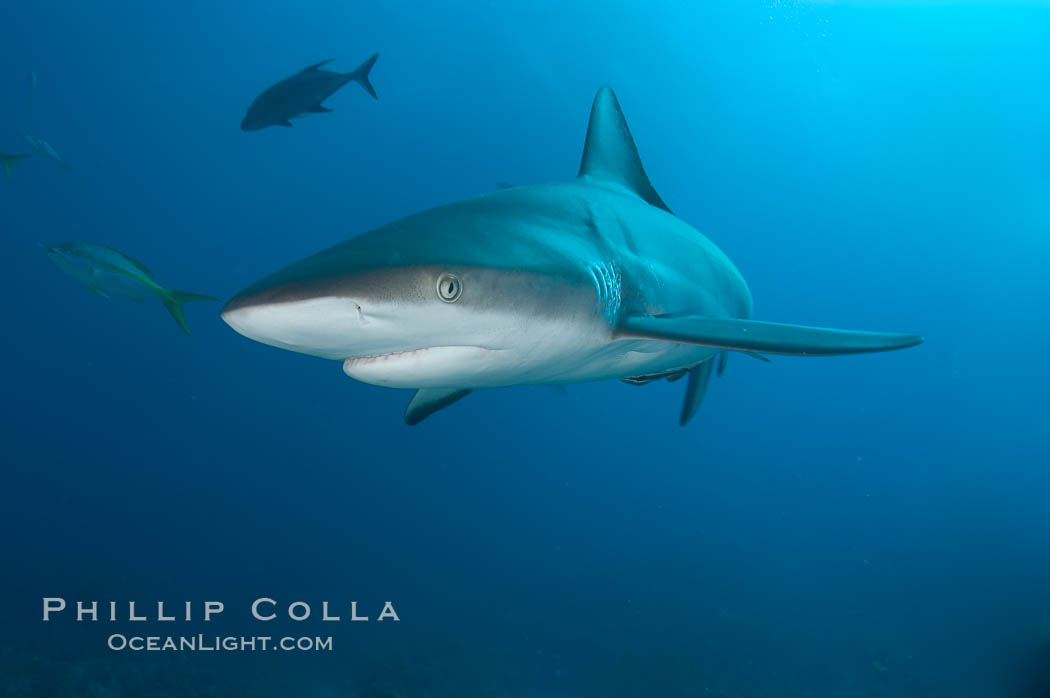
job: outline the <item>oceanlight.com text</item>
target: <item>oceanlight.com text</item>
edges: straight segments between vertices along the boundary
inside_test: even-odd
[[[202,634],[187,636],[126,636],[122,634],[112,634],[107,641],[107,646],[114,651],[210,651],[229,652],[274,651],[297,652],[333,651],[333,637],[287,637],[275,638],[271,636],[206,636]]]

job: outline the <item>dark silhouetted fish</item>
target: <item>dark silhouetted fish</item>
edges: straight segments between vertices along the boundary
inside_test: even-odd
[[[333,111],[320,103],[348,82],[356,81],[375,99],[377,95],[369,80],[369,74],[379,55],[375,54],[351,73],[339,73],[319,68],[334,59],[329,59],[310,66],[292,76],[281,81],[266,90],[254,100],[242,122],[241,129],[247,131],[256,130],[276,125],[291,127],[290,119],[312,113],[322,113]]]

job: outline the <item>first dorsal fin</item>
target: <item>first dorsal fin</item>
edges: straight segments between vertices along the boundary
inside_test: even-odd
[[[617,184],[628,189],[652,205],[671,212],[650,183],[645,172],[634,142],[616,97],[610,87],[604,85],[598,92],[593,102],[579,176]]]

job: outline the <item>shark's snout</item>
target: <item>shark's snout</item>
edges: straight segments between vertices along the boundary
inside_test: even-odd
[[[354,343],[359,341],[364,320],[361,306],[352,299],[333,296],[288,300],[259,298],[250,295],[234,297],[221,311],[221,318],[236,331],[246,337],[268,345],[331,359],[343,359],[351,354]]]
[[[223,320],[240,334],[264,344],[343,362],[343,370],[349,376],[367,383],[404,388],[415,388],[442,385],[448,381],[467,381],[506,357],[498,348],[475,343],[481,341],[473,330],[456,331],[456,323],[435,317],[434,309],[417,312],[402,308],[400,313],[372,302],[334,295],[299,298],[265,290],[257,293],[235,297],[221,312]],[[443,301],[437,308],[442,309],[451,301]]]

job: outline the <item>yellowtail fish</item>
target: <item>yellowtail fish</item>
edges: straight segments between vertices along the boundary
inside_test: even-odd
[[[30,156],[26,154],[10,154],[0,151],[0,161],[6,175],[10,175],[11,169],[15,162]]]
[[[71,241],[48,246],[47,255],[59,268],[82,283],[94,294],[105,297],[113,295],[128,297],[140,302],[148,298],[155,298],[161,301],[182,329],[190,334],[184,315],[183,304],[192,301],[214,301],[218,299],[209,296],[168,289],[155,282],[152,272],[144,265],[116,250],[103,245],[79,241]]]

